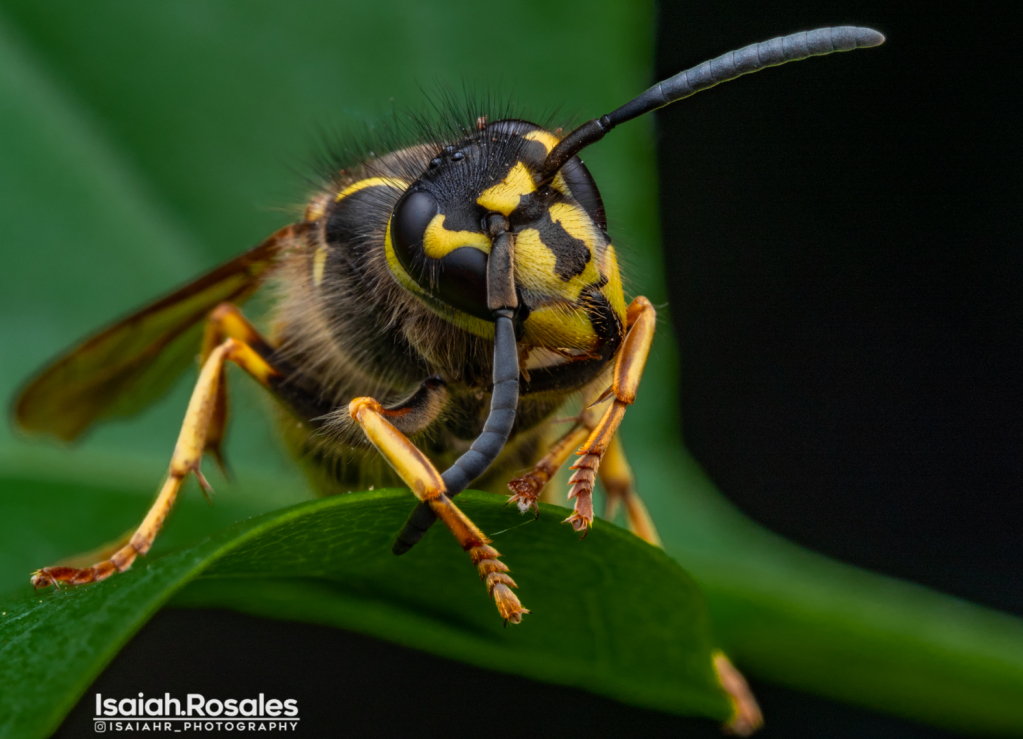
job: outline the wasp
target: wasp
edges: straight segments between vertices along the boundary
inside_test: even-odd
[[[284,439],[324,495],[375,485],[405,484],[419,500],[393,546],[396,555],[410,550],[439,518],[468,554],[504,622],[518,623],[527,612],[498,550],[453,501],[470,484],[493,491],[507,486],[523,514],[534,507],[551,476],[576,452],[568,496],[575,508],[566,521],[583,535],[594,523],[592,492],[599,475],[610,507],[623,506],[632,531],[656,545],[657,532],[634,488],[633,477],[616,433],[637,392],[655,330],[656,310],[644,296],[627,303],[599,189],[578,154],[620,124],[738,76],[783,63],[882,43],[884,36],[868,28],[838,27],[799,33],[744,47],[663,80],[621,107],[567,132],[514,118],[476,120],[340,167],[310,199],[301,220],[282,228],[256,247],[87,339],[52,362],[23,389],[14,408],[21,429],[74,441],[96,423],[144,407],[198,355],[200,369],[163,485],[141,525],[89,567],[45,566],[30,577],[35,586],[94,583],[126,569],[148,552],[190,474],[210,493],[199,464],[207,452],[220,463],[228,418],[225,364],[233,362],[276,399]],[[258,288],[273,284],[276,294],[267,336],[259,332],[239,308]],[[553,425],[554,416],[572,399],[584,407],[565,428]]]

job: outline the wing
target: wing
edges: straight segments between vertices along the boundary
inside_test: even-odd
[[[161,396],[199,353],[205,316],[221,302],[239,303],[249,298],[274,270],[281,252],[300,245],[308,225],[299,223],[279,230],[258,246],[87,339],[52,362],[21,391],[15,402],[15,420],[24,431],[53,435],[68,442],[77,438],[94,423],[107,417],[134,415]]]

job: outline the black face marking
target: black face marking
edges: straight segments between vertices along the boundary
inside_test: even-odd
[[[590,250],[585,243],[569,234],[560,223],[551,220],[549,212],[545,212],[544,219],[541,223],[534,226],[538,229],[541,241],[554,255],[556,260],[555,271],[558,276],[566,282],[579,275],[584,271],[591,258]]]
[[[536,172],[541,169],[545,160],[547,152],[546,147],[539,141],[526,140],[520,152],[520,159],[532,171]]]
[[[520,230],[526,228],[535,227],[536,223],[543,220],[550,204],[537,197],[532,193],[520,196],[519,204],[509,217],[509,222],[513,230]],[[558,194],[553,202],[562,202],[563,198]]]
[[[506,180],[512,169],[522,163],[535,177],[547,158],[547,150],[542,142],[524,138],[527,134],[546,130],[525,120],[502,120],[467,134],[461,141],[443,147],[395,206],[391,221],[391,237],[395,255],[407,274],[433,298],[460,311],[489,321],[493,317],[486,308],[486,273],[488,257],[479,247],[471,246],[456,248],[440,259],[427,257],[423,245],[426,230],[437,215],[445,217],[441,227],[448,232],[486,233],[484,222],[489,212],[477,202],[482,192]],[[507,220],[512,231],[535,228],[543,244],[555,256],[555,272],[565,283],[582,274],[593,257],[587,243],[571,235],[562,225],[551,220],[549,209],[555,203],[578,203],[600,228],[604,228],[603,207],[595,185],[582,163],[574,159],[563,169],[570,194],[554,189],[522,195]]]
[[[476,233],[484,233],[482,222],[486,215],[486,211],[474,202],[470,201],[447,207],[440,211],[445,215],[444,228],[450,231],[468,231]]]
[[[570,191],[572,197],[590,216],[601,230],[606,233],[607,226],[605,209],[597,186],[585,165],[577,158],[572,158],[562,168],[560,172]],[[541,142],[522,139],[518,154],[518,160],[522,161],[532,172],[541,172],[547,156],[547,149]],[[510,119],[492,124],[491,129],[523,136],[529,132],[546,130],[528,121]],[[521,208],[530,207],[523,201]],[[521,220],[525,220],[525,213]]]

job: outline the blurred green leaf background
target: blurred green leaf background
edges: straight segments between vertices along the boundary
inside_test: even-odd
[[[500,36],[480,35],[461,3],[189,2],[145,6],[109,1],[86,4],[0,1],[0,221],[5,269],[0,277],[0,393],[8,399],[35,368],[84,334],[257,242],[292,218],[308,193],[308,164],[324,130],[360,130],[401,110],[424,108],[424,87],[469,84],[508,95],[541,113],[555,108],[576,122],[613,108],[650,84],[654,17],[651,3],[528,3],[505,9]],[[680,443],[676,413],[677,358],[665,312],[639,401],[626,419],[623,436],[643,495],[661,531],[668,553],[695,575],[709,601],[716,637],[742,669],[758,677],[943,726],[986,733],[1023,734],[1023,626],[1018,619],[819,557],[759,528],[728,505]],[[76,540],[67,540],[68,552],[34,543],[70,526],[46,521],[20,491],[74,483],[135,493],[140,509],[165,468],[190,388],[185,383],[139,419],[104,427],[73,451],[19,439],[6,425],[0,433],[0,517],[17,522],[0,552],[0,575],[23,577],[29,568],[108,538],[126,526],[75,508]],[[605,197],[612,236],[625,263],[630,291],[662,304],[666,295],[659,252],[652,119],[624,126],[585,157]],[[229,452],[241,483],[224,489],[207,529],[304,499],[308,494],[265,419],[266,400],[238,381]],[[588,60],[586,65],[552,64],[554,58]]]

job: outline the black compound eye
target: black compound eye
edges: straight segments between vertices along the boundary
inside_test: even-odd
[[[424,237],[427,227],[439,210],[438,203],[432,195],[423,191],[411,191],[402,196],[393,211],[391,226],[391,236],[395,254],[404,268],[417,282],[421,282],[420,276],[426,267],[423,246]]]
[[[605,211],[601,196],[595,182],[585,165],[577,158],[573,158],[563,166],[560,172],[575,199],[591,217],[601,230],[607,232],[607,224]]]
[[[474,247],[461,247],[454,250],[439,260],[439,266],[434,294],[447,304],[462,311],[490,321],[492,316],[487,307],[486,277],[488,258],[487,254]]]
[[[491,318],[486,301],[486,280],[489,240],[478,228],[478,219],[473,210],[461,210],[438,217],[441,209],[436,199],[428,192],[417,190],[404,194],[393,210],[391,225],[391,239],[396,257],[412,279],[426,291],[453,308],[487,320]]]

